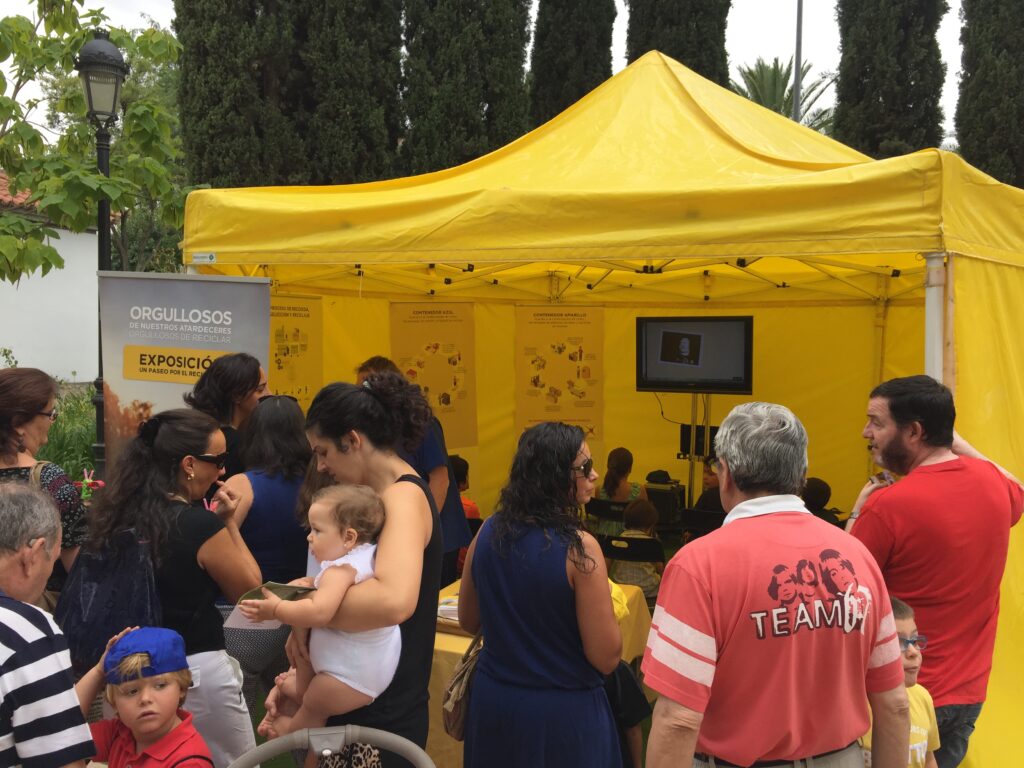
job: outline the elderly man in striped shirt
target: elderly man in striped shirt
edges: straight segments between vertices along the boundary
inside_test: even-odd
[[[906,768],[908,751],[909,718],[897,633],[886,588],[873,557],[857,540],[809,513],[799,496],[807,471],[807,435],[801,423],[786,407],[766,403],[748,403],[736,407],[723,422],[716,438],[721,498],[728,514],[721,529],[686,545],[666,566],[643,662],[645,682],[659,693],[647,753],[648,767],[785,766],[824,768],[861,768],[863,764],[857,738],[872,728],[875,768]]]
[[[56,508],[48,496],[28,486],[16,484],[0,485],[0,766],[23,766],[27,768],[52,768],[66,765],[83,766],[95,751],[74,690],[66,642],[50,615],[30,604],[41,596],[60,550],[60,522]]]

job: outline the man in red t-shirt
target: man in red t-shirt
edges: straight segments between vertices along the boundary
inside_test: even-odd
[[[969,738],[985,698],[998,616],[1000,583],[1005,566],[1010,528],[1021,518],[1024,492],[1018,479],[985,458],[954,431],[955,410],[951,391],[929,376],[913,376],[886,381],[871,392],[864,435],[877,465],[904,477],[897,482],[873,479],[864,487],[852,513],[852,532],[876,558],[891,593],[914,606],[919,631],[928,638],[928,648],[918,680],[932,694],[935,705],[941,745],[935,754],[939,768],[955,768],[965,755]]]
[[[807,434],[798,419],[782,405],[749,403],[736,407],[723,422],[715,440],[722,502],[728,513],[721,528],[684,546],[665,569],[643,662],[644,682],[660,694],[654,713],[647,755],[648,768],[691,766],[805,765],[809,758],[817,768],[863,768],[863,759],[856,739],[868,730],[871,707],[875,768],[906,768],[908,751],[909,724],[901,658],[890,602],[880,571],[867,549],[851,536],[810,514],[799,497],[807,470]]]

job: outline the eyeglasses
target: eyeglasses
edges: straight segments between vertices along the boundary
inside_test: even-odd
[[[589,477],[589,476],[593,470],[594,463],[592,457],[588,457],[581,466],[572,466],[570,470],[580,473],[580,477]]]
[[[220,469],[224,468],[229,455],[227,452],[215,455],[205,454],[194,455],[194,458],[201,461],[215,465]]]
[[[918,635],[908,638],[900,637],[898,638],[901,651],[905,653],[912,644],[919,650],[923,650],[927,644],[927,638],[922,635]]]
[[[55,422],[58,416],[58,410],[55,408],[48,412],[44,411],[38,412],[38,415],[42,415],[47,417],[51,422]]]
[[[290,400],[295,403],[298,403],[298,399],[290,395],[266,394],[257,399],[259,404],[267,400],[275,398],[284,398]]]

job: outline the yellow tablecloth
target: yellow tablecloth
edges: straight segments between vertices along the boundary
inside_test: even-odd
[[[430,699],[429,711],[430,723],[427,751],[439,768],[462,768],[462,743],[455,741],[445,733],[442,722],[441,705],[444,690],[456,664],[468,647],[471,638],[439,631],[436,635],[429,689]],[[621,658],[628,662],[643,654],[650,628],[651,618],[642,590],[632,585],[619,585],[625,594],[630,612],[619,621],[623,641]],[[459,581],[440,591],[439,599],[458,595]]]

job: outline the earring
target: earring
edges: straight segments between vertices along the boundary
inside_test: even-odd
[[[26,452],[26,447],[24,441],[24,435],[19,434],[17,438],[16,451],[17,453]]]
[[[187,476],[187,479],[190,483],[193,479],[194,481],[194,475],[193,473],[189,473]]]

